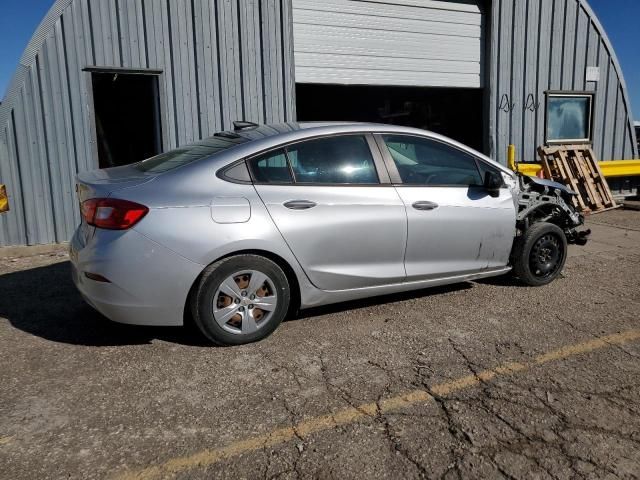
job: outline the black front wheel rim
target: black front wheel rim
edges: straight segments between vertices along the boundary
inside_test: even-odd
[[[531,250],[529,258],[529,262],[532,274],[536,277],[543,279],[551,277],[555,275],[559,269],[564,255],[564,248],[560,239],[555,234],[547,234],[540,237],[534,244]]]

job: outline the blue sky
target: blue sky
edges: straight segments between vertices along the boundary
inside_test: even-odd
[[[640,36],[637,31],[640,26],[640,0],[590,0],[589,3],[603,25],[614,47],[622,68],[629,92],[635,120],[640,120],[640,56],[638,52],[640,45]]]
[[[590,4],[596,12],[608,33],[621,62],[627,84],[629,88],[635,118],[640,120],[640,56],[637,52],[640,48],[640,37],[637,32],[640,25],[640,0],[590,0]],[[3,97],[23,50],[35,29],[52,3],[52,0],[2,0],[0,19],[0,95]]]

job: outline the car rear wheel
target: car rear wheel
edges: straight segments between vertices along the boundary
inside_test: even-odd
[[[533,225],[520,237],[516,240],[512,257],[513,273],[524,284],[532,286],[542,286],[550,283],[559,276],[565,264],[567,253],[567,242],[566,237],[562,229],[552,223],[541,222]]]
[[[290,297],[289,284],[286,276],[279,266],[267,258],[256,255],[239,255],[226,258],[212,265],[207,268],[193,297],[191,306],[194,321],[204,335],[214,343],[220,345],[238,345],[254,342],[265,338],[275,330],[285,317],[289,307]]]

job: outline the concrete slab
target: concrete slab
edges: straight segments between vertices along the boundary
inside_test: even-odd
[[[210,348],[198,334],[183,328],[144,328],[112,324],[85,305],[69,281],[69,266],[63,253],[0,260],[0,478],[14,480],[40,478],[512,478],[636,478],[640,468],[640,322],[640,212],[615,211],[589,218],[594,240],[586,249],[574,246],[561,280],[543,288],[527,288],[502,278],[317,309],[283,324],[274,335],[261,343],[235,348]]]

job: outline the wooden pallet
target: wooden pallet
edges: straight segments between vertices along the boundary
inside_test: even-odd
[[[589,145],[565,145],[549,147],[539,147],[538,152],[545,177],[564,184],[579,194],[573,200],[574,206],[581,211],[587,213],[594,213],[617,207],[607,183],[604,177],[593,152]]]

